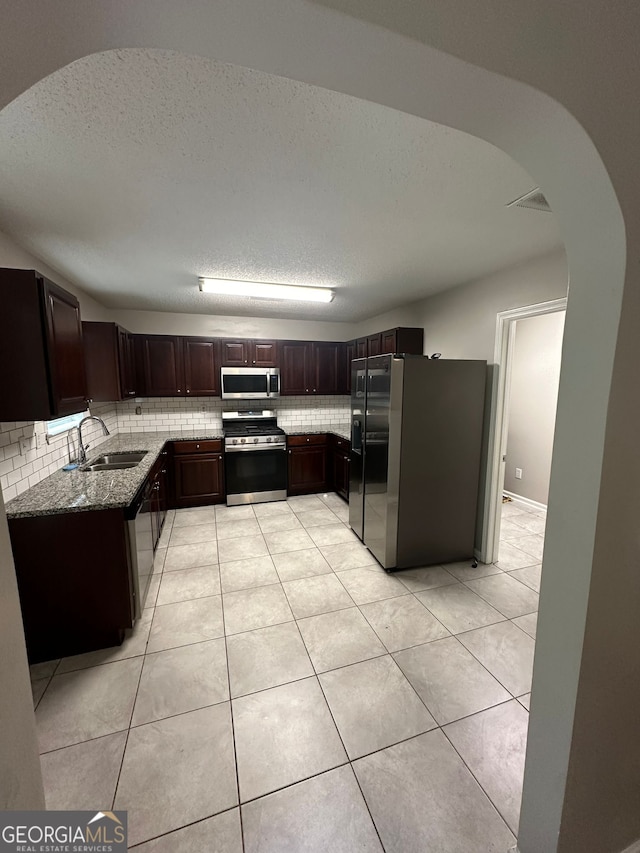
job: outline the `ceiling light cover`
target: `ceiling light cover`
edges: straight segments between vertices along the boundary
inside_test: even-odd
[[[255,282],[228,280],[203,277],[199,277],[199,286],[201,291],[214,294],[267,299],[276,299],[311,302],[320,302],[327,303],[332,301],[334,297],[334,291],[327,288],[322,288]]]

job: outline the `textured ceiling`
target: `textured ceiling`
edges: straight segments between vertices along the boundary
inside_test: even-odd
[[[494,147],[465,134],[381,106],[256,71],[165,51],[119,50],[83,58],[40,82],[0,112],[0,228],[107,306],[114,308],[356,321],[545,252],[561,244],[556,218],[551,214],[505,207],[505,203],[530,190],[535,183],[516,163]],[[196,286],[198,276],[334,286],[338,296],[329,306],[201,295]]]

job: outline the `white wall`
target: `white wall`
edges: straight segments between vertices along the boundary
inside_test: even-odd
[[[424,300],[386,314],[377,316],[357,325],[355,331],[357,337],[401,325],[424,327],[424,353],[441,352],[444,358],[470,359],[483,359],[493,363],[497,314],[501,311],[566,297],[568,285],[568,272],[566,254],[560,250],[501,271],[495,274],[434,295]]]
[[[3,499],[0,492],[0,624],[2,640],[0,644],[0,716],[2,735],[0,739],[0,810],[17,809],[44,809],[44,797],[34,716],[32,712],[32,698],[23,627],[15,572]]]
[[[82,319],[94,321],[108,321],[112,319],[111,312],[86,293],[70,282],[37,257],[31,254],[20,246],[4,232],[0,231],[0,268],[34,269],[40,272],[52,281],[75,295],[79,300]]]
[[[508,414],[508,433],[504,489],[510,492],[546,505],[548,497],[560,371],[565,311],[517,320],[511,371],[511,378]],[[522,479],[515,479],[515,468],[522,468]]]
[[[150,311],[114,310],[111,317],[130,332],[144,334],[163,334],[211,337],[234,337],[340,341],[349,339],[353,325],[337,322],[303,321],[283,319],[196,314],[186,314]]]

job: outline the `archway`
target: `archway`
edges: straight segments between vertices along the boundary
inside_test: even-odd
[[[621,549],[620,577],[632,583],[637,546],[627,527],[638,505],[631,470],[627,475],[625,514],[615,514],[628,452],[633,451],[638,399],[627,367],[637,356],[631,318],[637,308],[631,286],[624,290],[626,261],[625,228],[609,175],[589,136],[559,103],[529,86],[478,68],[478,64],[512,73],[511,45],[506,42],[515,19],[530,20],[523,1],[510,9],[509,29],[491,34],[492,20],[488,17],[478,25],[471,65],[411,39],[315,5],[274,0],[267,7],[256,0],[239,3],[201,4],[186,17],[182,8],[157,9],[157,3],[87,3],[64,7],[40,32],[30,25],[42,15],[36,2],[27,2],[5,14],[6,65],[0,90],[0,107],[45,75],[89,53],[120,47],[160,47],[208,56],[278,74],[381,103],[477,135],[507,152],[537,179],[563,223],[571,276],[553,469],[546,559],[556,580],[543,587],[534,692],[542,698],[533,707],[521,836],[522,853],[570,849],[571,838],[587,838],[585,849],[603,849],[600,840],[626,843],[640,827],[615,804],[615,785],[608,808],[601,807],[600,836],[576,825],[589,813],[589,767],[579,764],[573,739],[577,729],[586,743],[595,723],[603,725],[638,662],[632,660],[617,673],[607,702],[601,702],[597,719],[588,719],[588,694],[581,696],[581,670],[596,680],[608,671],[596,644],[604,632],[609,655],[619,653],[628,642],[629,613],[621,612],[617,626],[586,611],[596,591],[611,610],[625,598],[605,588],[605,563],[611,546]],[[590,106],[586,109],[574,79],[554,85],[554,93],[585,120],[602,109],[622,144],[637,135],[637,119],[628,118],[625,101],[612,105],[607,89],[589,92]],[[623,725],[607,746],[625,765],[615,778],[620,790],[633,790],[634,772],[630,756],[624,761]],[[532,51],[518,67],[521,79],[540,80],[537,69],[549,59]],[[620,193],[626,161],[606,145]],[[590,769],[610,779],[604,757],[596,753]],[[624,40],[610,46],[608,54],[632,58]],[[584,777],[565,805],[567,778]],[[450,31],[434,30],[433,40],[447,49]],[[632,184],[623,191],[628,217],[635,197]],[[595,120],[587,126],[603,142],[602,125]],[[557,21],[556,39],[574,23]],[[471,12],[473,4],[460,1],[457,13]],[[570,516],[561,510],[577,494]],[[583,655],[593,654],[593,664],[585,669]],[[601,22],[597,16],[589,25],[595,34]],[[627,304],[619,334],[623,295]],[[568,841],[557,844],[562,826]],[[464,40],[459,52],[471,51]]]

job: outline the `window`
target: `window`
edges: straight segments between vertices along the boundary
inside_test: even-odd
[[[46,431],[48,437],[53,437],[70,430],[77,426],[81,421],[85,417],[90,413],[86,411],[49,421],[47,422]]]

